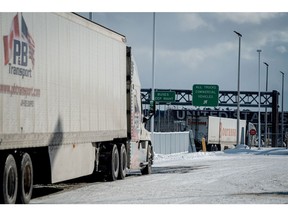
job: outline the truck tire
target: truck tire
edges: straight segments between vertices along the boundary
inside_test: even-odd
[[[12,154],[9,154],[5,159],[4,157],[3,163],[0,163],[1,168],[0,170],[1,174],[0,185],[0,202],[6,204],[16,204],[18,185],[18,180],[17,167],[16,162]]]
[[[32,161],[29,154],[25,152],[21,158],[21,164],[18,166],[19,168],[18,172],[19,178],[18,192],[18,196],[17,203],[26,204],[28,204],[29,203],[32,196],[33,186],[33,168]]]
[[[218,151],[217,145],[215,144],[211,146],[211,151]]]
[[[153,161],[152,149],[151,145],[148,145],[147,154],[147,160],[148,164],[142,169],[141,170],[142,175],[147,175],[152,173],[152,159]]]
[[[124,144],[122,144],[120,148],[119,155],[120,156],[119,159],[119,170],[118,179],[124,179],[126,177],[127,161],[127,154],[126,149]]]
[[[118,175],[119,171],[119,152],[117,147],[118,146],[114,144],[111,151],[110,160],[110,164],[109,169],[111,170],[108,170],[108,180],[113,181],[117,180]]]

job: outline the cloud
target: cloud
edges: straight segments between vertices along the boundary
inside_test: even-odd
[[[164,49],[160,50],[157,52],[158,56],[166,62],[173,63],[177,62],[182,64],[189,68],[195,68],[204,63],[211,58],[215,60],[215,59],[224,58],[228,55],[229,52],[233,50],[237,50],[236,44],[238,46],[237,44],[228,42],[222,42],[224,43],[219,43],[213,46],[209,46],[200,48],[193,48],[185,50],[170,50]]]
[[[260,24],[266,20],[271,20],[269,19],[275,18],[279,16],[279,13],[247,13],[241,12],[243,13],[217,13],[216,16],[219,21],[229,21],[238,24],[245,24],[249,23],[250,24]]]
[[[207,28],[209,29],[214,28],[203,19],[201,17],[198,13],[181,13],[178,15],[178,19],[180,24],[180,30],[184,32],[187,31],[195,30],[201,28]]]
[[[248,59],[252,60],[255,56],[256,49],[263,49],[263,52],[267,54],[271,52],[270,49],[273,49],[282,54],[287,53],[288,51],[286,47],[287,47],[288,41],[288,29],[283,29],[280,31],[273,30],[269,31],[260,31],[254,34],[254,38],[251,38],[251,41],[247,42],[246,46],[243,46],[243,55],[244,53],[246,59]]]
[[[271,41],[278,41],[286,43],[288,43],[288,29],[280,31],[276,31],[272,32],[270,38],[271,36]]]
[[[275,48],[277,49],[276,50],[281,53],[282,53],[282,54],[287,52],[287,50],[285,46],[279,46]]]

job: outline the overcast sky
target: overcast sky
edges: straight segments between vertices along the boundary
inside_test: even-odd
[[[266,65],[262,62],[267,62],[269,66],[268,71],[268,91],[276,90],[282,93],[282,76],[280,70],[286,73],[284,81],[284,110],[288,111],[288,13],[275,12],[271,13],[239,13],[219,12],[215,13],[199,12],[186,13],[182,12],[160,12],[155,14],[156,31],[155,50],[155,88],[176,89],[192,89],[193,84],[214,84],[219,85],[219,90],[226,90],[237,91],[238,57],[239,39],[234,30],[242,34],[241,44],[240,91],[258,91],[258,64],[259,56],[257,50],[261,48],[260,59],[260,90],[265,92],[266,84]],[[127,36],[127,45],[131,46],[136,60],[143,88],[151,88],[152,84],[153,12],[137,13],[130,12],[128,13],[93,13],[93,20],[98,23]],[[81,15],[88,17],[88,12]],[[279,100],[281,106],[281,94]]]
[[[88,17],[88,11],[93,11],[93,21],[105,26],[126,36],[127,40],[127,45],[131,46],[136,60],[143,88],[152,88],[153,14],[156,10],[155,84],[155,88],[176,89],[192,89],[193,84],[219,84],[219,90],[226,90],[237,91],[238,56],[239,40],[234,30],[242,34],[241,45],[240,91],[258,91],[258,57],[257,48],[262,50],[260,57],[261,83],[261,91],[265,91],[266,75],[266,66],[262,63],[266,61],[269,65],[268,91],[276,90],[282,92],[282,76],[279,71],[285,72],[284,110],[288,111],[288,9],[286,0],[277,0],[277,4],[271,0],[265,0],[265,3],[258,0],[227,1],[223,0],[203,0],[199,1],[189,0],[173,1],[154,0],[137,1],[133,0],[108,0],[102,1],[92,0],[69,0],[69,4],[64,0],[50,0],[48,4],[33,0],[27,0],[27,4],[22,5],[21,0],[10,0],[6,7],[8,11],[85,11],[84,16]],[[105,14],[101,11],[114,11]],[[281,106],[281,94],[278,102]],[[231,11],[240,11],[241,13],[229,12]],[[169,13],[165,11],[177,11]],[[193,11],[188,13],[182,11]],[[211,14],[205,11],[212,11]],[[258,13],[250,13],[255,11]]]

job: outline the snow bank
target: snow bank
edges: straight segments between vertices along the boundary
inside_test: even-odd
[[[156,164],[160,162],[169,161],[190,160],[205,160],[210,159],[208,158],[214,159],[220,156],[223,156],[231,154],[243,154],[264,155],[288,155],[288,149],[284,148],[261,148],[259,149],[255,147],[251,148],[249,148],[249,146],[241,144],[237,146],[233,149],[228,149],[223,151],[215,152],[192,152],[194,153],[183,152],[171,154],[155,154],[154,160],[154,164]]]
[[[196,159],[200,160],[203,159],[207,160],[207,158],[212,157],[216,157],[216,155],[223,154],[223,152],[196,152],[192,153],[184,152],[179,152],[181,153],[167,154],[155,154],[154,161],[154,162],[158,163],[157,162],[183,160],[192,160]]]

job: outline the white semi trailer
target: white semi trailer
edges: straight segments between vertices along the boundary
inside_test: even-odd
[[[0,203],[29,203],[31,198],[34,184],[55,183],[100,172],[109,180],[124,179],[128,169],[138,169],[144,174],[150,174],[153,161],[153,153],[151,140],[148,132],[143,125],[146,118],[143,118],[141,102],[141,88],[136,66],[132,59],[131,48],[126,46],[126,38],[122,35],[88,20],[74,13],[0,13],[0,59],[1,64],[0,70]],[[152,109],[150,115],[155,114]]]

